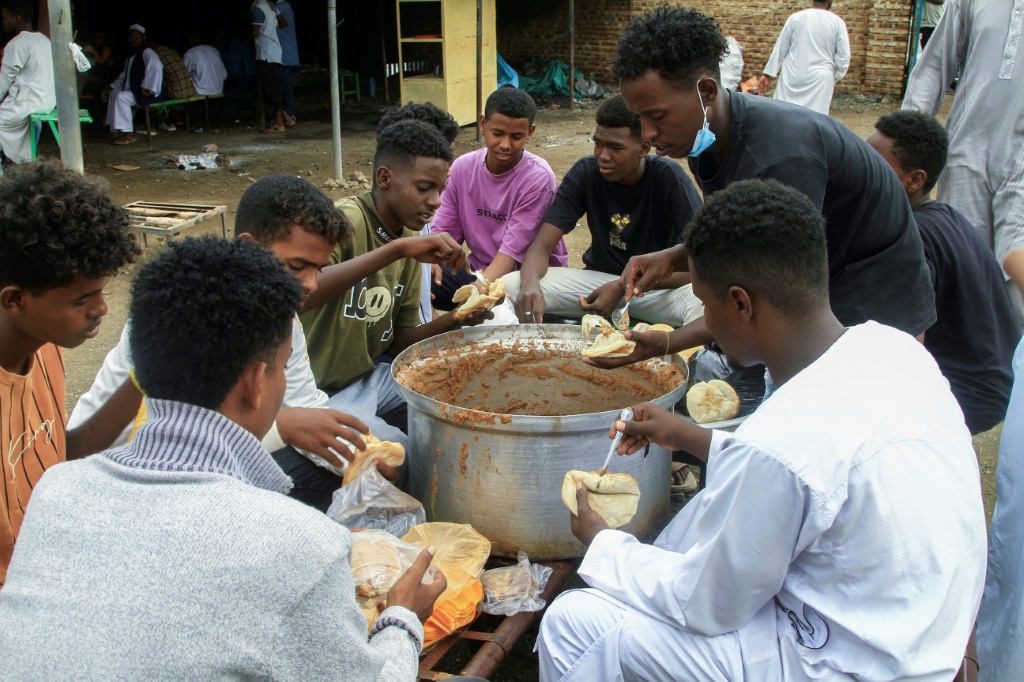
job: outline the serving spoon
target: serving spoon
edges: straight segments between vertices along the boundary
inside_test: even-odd
[[[624,434],[623,432],[617,432],[614,437],[607,456],[602,467],[596,472],[600,476],[606,473],[611,460],[620,444]],[[632,421],[634,417],[633,408],[627,407],[621,410],[616,421]]]
[[[616,328],[623,331],[629,329],[630,319],[628,313],[628,309],[635,297],[627,301],[625,305],[621,308],[614,310],[611,315],[611,321]]]

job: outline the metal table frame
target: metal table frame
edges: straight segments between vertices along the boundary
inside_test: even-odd
[[[223,238],[227,238],[226,205],[198,205],[174,203],[166,203],[144,202],[140,201],[129,204],[125,208],[142,208],[166,211],[178,211],[197,212],[201,214],[172,226],[165,226],[147,225],[145,216],[131,216],[131,228],[141,234],[144,247],[148,246],[147,234],[155,234],[167,237],[173,237],[183,230],[219,215],[221,220],[221,230]]]

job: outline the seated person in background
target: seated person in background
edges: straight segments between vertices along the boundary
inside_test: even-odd
[[[321,190],[296,176],[279,174],[262,178],[248,188],[238,204],[234,229],[240,240],[254,241],[272,252],[302,285],[305,299],[317,292],[320,275],[335,286],[345,288],[376,271],[377,263],[359,258],[325,269],[336,246],[351,240],[352,225]],[[324,511],[329,507],[333,491],[340,487],[350,443],[364,447],[360,435],[368,430],[361,420],[327,407],[328,396],[316,386],[311,369],[303,330],[296,315],[292,331],[292,352],[285,366],[287,386],[281,409],[263,444],[294,483],[289,495]],[[129,322],[118,343],[107,356],[90,389],[78,401],[68,423],[73,428],[90,419],[116,389],[128,379],[132,367]],[[433,244],[445,244],[439,237],[395,240],[393,250],[397,257],[429,257]],[[132,428],[126,426],[115,443],[119,445],[127,442]],[[397,474],[382,465],[382,474],[397,480]]]
[[[703,201],[679,163],[648,154],[651,144],[641,139],[639,118],[628,110],[619,94],[606,99],[597,110],[593,154],[578,161],[566,174],[518,273],[510,273],[503,278],[506,294],[515,301],[520,322],[541,322],[545,313],[577,319],[588,312],[606,316],[622,303],[626,291],[619,278],[630,257],[656,251],[681,243],[684,228]],[[688,273],[677,273],[659,283],[658,290],[636,300],[630,309],[631,318],[680,327],[701,315],[701,304],[692,294]],[[591,246],[583,256],[585,270],[548,266],[552,253],[585,213],[591,236]]]
[[[190,48],[183,56],[182,60],[192,79],[196,94],[202,96],[219,95],[224,93],[224,83],[228,74],[219,52],[216,48],[202,43],[202,37],[198,30],[193,30],[189,37]]]
[[[391,109],[380,119],[377,129],[378,136],[388,126],[401,120],[419,120],[434,126],[448,142],[452,148],[460,130],[458,123],[450,114],[429,102],[423,103],[410,102],[405,105]],[[433,312],[431,286],[432,266],[425,263],[422,267],[420,302],[420,310],[421,322],[430,322],[434,317]],[[420,232],[421,236],[430,234],[430,225],[428,224]]]
[[[318,290],[307,298],[302,316],[312,369],[318,386],[332,396],[328,406],[360,418],[378,438],[408,444],[407,436],[383,419],[406,407],[391,377],[389,361],[410,345],[460,326],[451,312],[421,326],[419,308],[420,265],[415,258],[456,269],[467,266],[464,252],[448,234],[416,235],[431,219],[440,203],[452,156],[450,145],[433,126],[418,120],[405,120],[387,127],[379,134],[374,161],[373,189],[361,195],[340,200],[337,205],[354,227],[353,238],[343,246],[335,247],[329,262],[342,263],[363,256],[376,266],[359,280],[334,281],[333,268],[326,268],[320,278]],[[395,247],[404,242],[429,244],[428,254],[410,257]],[[463,321],[468,324],[479,322],[487,313]]]
[[[519,269],[557,190],[557,181],[548,162],[524,149],[535,130],[536,107],[530,95],[513,87],[503,87],[487,97],[484,114],[479,120],[487,146],[460,156],[451,166],[451,177],[431,226],[432,233],[446,232],[457,242],[469,246],[471,267],[489,282]],[[439,310],[451,310],[456,306],[450,298],[463,285],[477,281],[477,276],[468,272],[445,275],[439,267],[434,269],[433,306]],[[563,242],[558,242],[550,258],[550,265],[561,267],[568,266],[568,253]]]
[[[33,31],[32,22],[34,3],[24,0],[3,0],[0,4],[0,15],[5,33],[14,35],[4,48],[0,73],[0,147],[7,158],[14,163],[26,163],[32,161],[31,114],[48,113],[56,107],[56,100],[50,39],[41,33]]]
[[[592,588],[565,593],[547,609],[538,640],[541,680],[597,680],[614,670],[618,679],[675,680],[917,679],[950,680],[959,668],[980,602],[985,572],[986,529],[976,456],[954,397],[928,352],[910,335],[872,321],[846,329],[830,309],[825,225],[821,213],[806,196],[773,180],[738,181],[712,196],[691,223],[685,239],[695,293],[704,301],[706,323],[733,364],[766,364],[778,388],[734,433],[707,430],[648,403],[634,407],[635,421],[613,425],[625,434],[619,454],[635,454],[651,442],[695,454],[708,462],[707,488],[685,506],[650,547],[608,525],[588,507],[585,488],[577,491],[580,514],[572,518],[573,533],[589,547],[578,573]]]
[[[130,333],[136,380],[145,393],[149,418],[130,444],[51,469],[37,484],[0,601],[0,651],[5,675],[18,679],[64,679],[83,674],[91,679],[216,679],[341,680],[414,679],[423,635],[420,619],[428,616],[447,582],[442,577],[420,584],[433,553],[427,549],[391,590],[385,611],[367,639],[365,618],[357,605],[350,566],[351,536],[347,529],[284,495],[292,484],[259,442],[277,416],[287,385],[284,369],[290,355],[293,321],[303,289],[269,251],[250,241],[202,237],[169,243],[166,251],[142,268],[132,288]]]
[[[989,430],[1003,420],[1009,402],[1013,379],[1011,371],[1012,357],[1022,334],[1005,285],[1003,273],[993,253],[977,231],[961,213],[947,204],[932,200],[929,195],[945,165],[948,145],[946,129],[934,119],[918,112],[901,111],[880,118],[867,141],[892,167],[906,191],[920,232],[935,294],[937,321],[925,332],[924,343],[939,365],[962,409],[972,435]]]
[[[150,46],[157,54],[164,68],[164,82],[168,99],[186,99],[196,96],[197,92],[192,77],[181,56],[172,48],[151,42]],[[169,112],[171,119],[160,123],[159,128],[166,131],[175,131],[178,126],[184,126],[183,113],[184,109],[182,105],[174,105]]]
[[[166,99],[166,91],[164,81],[164,66],[156,52],[148,45],[145,27],[134,23],[129,29],[128,39],[131,52],[120,75],[101,94],[102,101],[109,102],[106,123],[115,137],[114,144],[128,144],[136,142],[133,123],[133,107]]]
[[[129,227],[128,213],[111,198],[104,183],[62,168],[58,162],[38,162],[10,170],[0,180],[0,444],[0,468],[4,483],[0,491],[0,588],[4,583],[6,569],[33,489],[46,469],[64,460],[84,457],[109,446],[122,428],[131,423],[142,397],[126,376],[111,392],[92,418],[66,428],[64,348],[73,348],[96,336],[107,308],[103,293],[108,278],[141,254]]]

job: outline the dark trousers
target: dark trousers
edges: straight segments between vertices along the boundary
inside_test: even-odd
[[[432,304],[435,309],[443,311],[450,311],[458,307],[451,299],[457,289],[467,284],[475,283],[477,279],[473,274],[460,270],[454,275],[446,269],[442,268],[442,280],[440,285],[432,283],[431,292],[433,296]]]
[[[273,112],[277,112],[283,110],[279,76],[279,70],[282,68],[280,64],[259,60],[256,61],[257,73],[257,80],[258,86],[261,90],[262,101],[269,105]]]
[[[327,469],[316,465],[289,445],[272,453],[274,459],[280,467],[293,481],[293,487],[288,496],[325,513],[331,504],[334,491],[341,487],[343,479]]]
[[[291,67],[284,66],[280,66],[278,70],[278,81],[282,104],[284,110],[290,117],[295,118],[294,74]]]

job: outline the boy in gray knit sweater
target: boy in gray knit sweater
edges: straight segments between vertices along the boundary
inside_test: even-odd
[[[149,418],[129,444],[50,469],[36,485],[0,600],[0,658],[5,679],[165,680],[231,678],[290,680],[415,680],[423,634],[421,625],[447,584],[442,576],[421,584],[433,552],[427,549],[391,590],[383,612],[367,638],[365,620],[354,599],[349,531],[307,506],[285,496],[292,484],[259,442],[275,419],[285,390],[284,366],[289,355],[292,319],[301,299],[301,286],[267,250],[251,242],[205,238],[180,241],[142,269],[133,288],[131,339],[135,380],[145,394]]]

